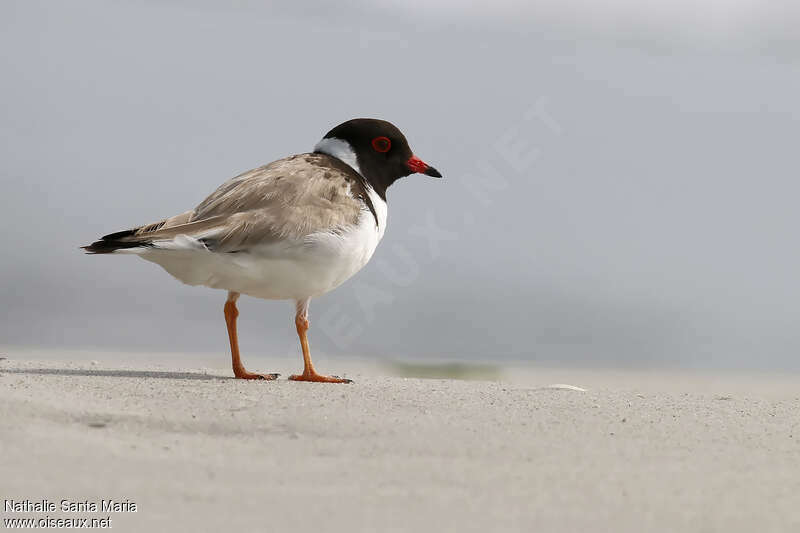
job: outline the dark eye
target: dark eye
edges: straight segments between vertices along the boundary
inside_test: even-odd
[[[391,147],[391,140],[384,136],[380,136],[375,138],[371,141],[373,149],[379,152],[384,153],[389,151]]]

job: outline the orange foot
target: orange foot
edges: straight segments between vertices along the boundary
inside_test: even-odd
[[[237,379],[256,380],[275,380],[281,375],[277,373],[260,374],[262,373],[253,373],[246,371],[242,371],[240,372],[235,372],[235,376]]]
[[[290,376],[288,380],[297,381],[319,382],[328,383],[352,383],[352,380],[335,376],[328,376],[317,374],[316,372],[310,373],[303,372],[303,374]]]

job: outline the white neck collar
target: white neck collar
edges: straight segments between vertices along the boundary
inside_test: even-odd
[[[340,139],[331,137],[333,138],[324,138],[315,145],[314,151],[326,154],[333,157],[337,158],[351,167],[357,172],[363,176],[358,164],[357,157],[350,144]]]

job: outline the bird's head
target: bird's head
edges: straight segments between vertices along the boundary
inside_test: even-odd
[[[385,190],[398,179],[414,173],[419,173],[438,178],[442,177],[441,173],[413,154],[403,133],[395,126],[388,121],[365,118],[357,118],[345,122],[330,130],[315,147],[314,151],[327,154],[336,157],[351,166],[362,175],[378,194],[385,198]]]

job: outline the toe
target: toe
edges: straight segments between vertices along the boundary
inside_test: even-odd
[[[292,375],[288,378],[293,381],[306,381],[310,382],[331,383],[352,383],[352,380],[345,378],[341,378],[338,376],[330,376],[315,374],[306,375],[305,373],[300,375]]]
[[[267,374],[244,372],[235,373],[235,379],[254,380],[265,380],[269,381],[274,380],[278,378],[280,374],[276,373],[271,373]]]

